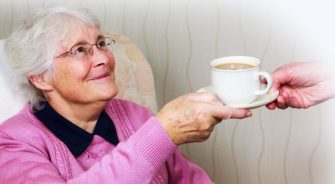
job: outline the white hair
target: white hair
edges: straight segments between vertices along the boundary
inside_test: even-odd
[[[94,16],[86,11],[73,9],[68,7],[56,7],[43,10],[36,13],[26,20],[22,26],[20,27],[7,38],[5,47],[9,60],[9,65],[13,71],[17,84],[17,87],[30,102],[35,109],[41,109],[43,107],[41,102],[46,101],[46,99],[40,90],[35,87],[28,79],[29,76],[40,75],[47,72],[50,74],[52,70],[53,66],[54,55],[58,44],[66,38],[75,24],[83,24],[99,28],[99,22]]]

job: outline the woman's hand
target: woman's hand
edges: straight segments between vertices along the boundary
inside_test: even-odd
[[[287,64],[279,68],[272,73],[273,83],[272,90],[279,90],[279,95],[277,98],[277,100],[267,105],[268,109],[274,109],[277,107],[281,109],[284,109],[288,107],[297,108],[307,108],[314,105],[318,104],[335,96],[335,75],[333,71],[334,64],[322,62],[296,62]]]
[[[223,106],[222,102],[212,93],[191,93],[177,98],[168,103],[157,113],[156,118],[160,122],[161,126],[165,129],[172,140],[176,145],[193,142],[198,142],[206,140],[210,135],[213,130],[215,125],[223,119],[236,118],[240,119],[252,116],[250,110],[244,109],[235,109]]]

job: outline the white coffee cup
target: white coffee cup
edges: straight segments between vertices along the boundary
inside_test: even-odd
[[[246,56],[232,56],[228,57],[224,57],[213,60],[210,64],[211,66],[211,84],[214,92],[226,105],[233,106],[239,106],[248,104],[254,101],[257,97],[257,96],[266,94],[272,86],[272,79],[270,74],[264,71],[260,71],[260,67],[261,61],[257,58]],[[265,78],[267,82],[265,89],[261,89],[261,82],[260,80],[261,76]],[[243,69],[235,69],[240,66]],[[220,64],[222,68],[218,68]]]

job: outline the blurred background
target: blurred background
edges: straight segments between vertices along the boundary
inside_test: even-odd
[[[141,49],[152,67],[154,76],[158,106],[162,107],[165,103],[182,94],[195,91],[210,84],[210,73],[209,62],[215,58],[234,55],[246,55],[256,57],[262,60],[262,69],[271,72],[281,65],[294,61],[326,61],[335,62],[335,10],[335,2],[323,0],[223,0],[150,0],[0,0],[0,39],[4,39],[21,24],[28,15],[41,8],[65,4],[87,8],[98,17],[102,24],[102,31],[120,33],[132,39]],[[335,102],[333,100],[306,110],[296,110],[292,109],[269,111],[264,107],[253,110],[253,117],[243,120],[227,120],[218,125],[207,142],[190,144],[180,147],[186,156],[204,168],[216,184],[328,184],[335,183],[335,118]]]

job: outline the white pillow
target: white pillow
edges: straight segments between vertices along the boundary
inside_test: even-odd
[[[13,88],[10,86],[11,80],[9,76],[10,76],[7,58],[4,51],[4,46],[5,40],[3,39],[1,40],[0,41],[0,124],[5,120],[19,111],[23,106],[26,100],[24,100],[23,96],[19,94],[14,92]]]

